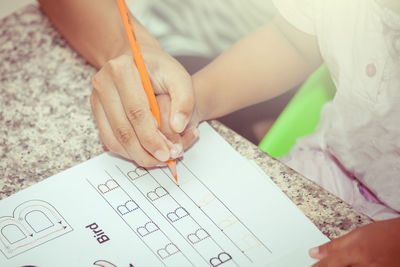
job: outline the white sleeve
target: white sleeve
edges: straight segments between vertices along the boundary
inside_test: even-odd
[[[308,34],[315,35],[315,27],[314,0],[273,0],[274,5],[282,16],[283,17],[296,28]]]

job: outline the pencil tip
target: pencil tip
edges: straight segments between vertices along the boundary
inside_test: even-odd
[[[171,172],[171,173],[175,179],[175,180],[178,185],[178,180],[177,176],[176,165],[175,161],[168,161],[168,166]]]

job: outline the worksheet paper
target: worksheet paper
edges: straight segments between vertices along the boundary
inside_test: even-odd
[[[308,266],[313,262],[307,253],[308,248],[329,241],[265,174],[240,155],[205,122],[200,127],[200,140],[184,154],[184,158],[177,163],[179,185],[175,184],[174,179],[167,168],[143,169],[110,153],[103,154],[56,175],[0,201],[0,266],[213,266]]]

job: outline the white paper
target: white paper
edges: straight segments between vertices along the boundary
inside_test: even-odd
[[[207,124],[202,123],[200,141],[185,153],[184,159],[177,163],[179,187],[175,183],[167,168],[147,170],[137,167],[132,163],[106,153],[49,178],[0,202],[0,266],[201,266],[273,266],[288,260],[288,255],[293,255],[295,266],[307,266],[312,262],[304,249],[329,241],[267,176],[242,157]]]

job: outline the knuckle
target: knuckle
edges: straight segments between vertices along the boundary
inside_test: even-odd
[[[127,116],[129,121],[133,123],[136,122],[140,122],[144,120],[146,116],[146,111],[142,108],[137,108],[129,107],[131,108],[127,108]]]
[[[116,128],[115,132],[117,140],[123,145],[129,144],[132,138],[132,133],[130,128],[125,126],[120,126]]]
[[[93,87],[92,93],[93,95],[93,92],[97,92],[97,93],[101,94],[104,89],[105,89],[102,81],[104,80],[102,76],[104,75],[101,71],[96,74],[92,76],[91,81],[92,89]]]
[[[118,57],[110,60],[106,65],[106,66],[108,70],[113,76],[117,76],[121,71],[122,70],[129,68],[131,65],[131,58],[127,55],[122,55]]]
[[[164,72],[165,68],[162,68],[162,64],[160,64],[159,60],[152,60],[148,62],[152,64],[147,64],[148,63],[146,61],[146,66],[148,67],[149,74],[150,72],[152,76],[157,77],[166,77],[168,74]]]
[[[91,79],[91,83],[93,88],[96,89],[98,88],[100,83],[99,82],[99,73],[98,73],[94,75],[93,75]]]

